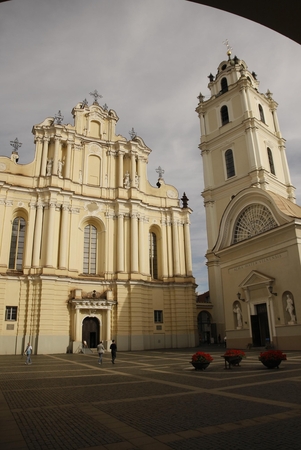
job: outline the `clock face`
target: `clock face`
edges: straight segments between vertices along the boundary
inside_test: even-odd
[[[244,209],[238,218],[235,225],[234,229],[234,233],[233,244],[253,237],[254,236],[258,235],[278,226],[276,222],[268,208],[263,205],[259,204],[253,204]]]

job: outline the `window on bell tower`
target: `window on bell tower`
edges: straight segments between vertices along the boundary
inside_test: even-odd
[[[228,91],[228,85],[227,80],[226,78],[222,78],[221,83],[221,93],[224,93]]]
[[[275,174],[275,170],[274,165],[272,152],[270,148],[268,146],[267,151],[268,157],[270,169],[270,171],[274,176]]]
[[[225,124],[229,123],[229,118],[228,109],[226,105],[224,105],[223,107],[222,105],[221,111],[220,109],[221,119],[222,125],[226,125]]]
[[[265,122],[264,112],[262,107],[259,103],[258,107],[259,109],[260,119],[264,124]]]
[[[225,153],[225,160],[226,168],[227,178],[231,178],[231,177],[235,176],[235,169],[234,162],[233,151],[230,149],[228,149]]]

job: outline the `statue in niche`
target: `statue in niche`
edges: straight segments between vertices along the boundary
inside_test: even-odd
[[[237,323],[239,329],[240,328],[242,327],[242,313],[240,307],[238,303],[236,303],[234,308],[233,311],[236,315],[237,319]]]
[[[136,171],[135,176],[135,185],[138,190],[139,187],[139,177]]]
[[[290,317],[290,321],[291,323],[295,323],[296,321],[295,310],[293,301],[289,294],[286,297],[287,306],[286,307],[286,311],[289,313]]]
[[[128,170],[125,174],[124,179],[124,187],[125,189],[129,189],[130,187],[130,176]]]
[[[63,178],[62,174],[62,170],[63,168],[64,162],[60,160],[58,160],[58,173],[57,173],[59,178]]]
[[[50,159],[48,161],[47,159],[46,172],[46,176],[51,176],[52,172],[52,169],[53,161],[54,160]]]

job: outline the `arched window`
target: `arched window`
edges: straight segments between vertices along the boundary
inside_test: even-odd
[[[9,269],[18,270],[22,270],[23,266],[23,257],[25,237],[25,233],[26,225],[25,220],[21,217],[16,217],[13,222],[12,227],[11,244],[10,248],[9,265]]]
[[[157,253],[157,238],[155,233],[151,232],[149,234],[149,264],[151,277],[154,279],[158,279],[158,274]]]
[[[238,217],[235,224],[234,229],[233,243],[235,243],[248,239],[277,227],[277,224],[270,211],[267,207],[261,204],[253,204],[246,207]]]
[[[226,78],[222,78],[221,83],[221,93],[224,93],[228,91],[228,85],[227,80]]]
[[[265,122],[264,112],[262,107],[260,104],[258,106],[259,108],[260,119],[264,124]]]
[[[230,149],[228,149],[225,153],[225,160],[226,168],[227,178],[231,178],[231,177],[235,176],[235,169],[234,164],[233,151]]]
[[[83,269],[83,274],[96,274],[97,239],[97,230],[95,226],[91,225],[87,225],[84,230],[84,246]]]
[[[270,148],[267,148],[268,157],[270,169],[270,171],[274,176],[275,174],[275,170],[274,165],[272,152]]]
[[[229,118],[228,109],[226,105],[224,105],[223,107],[222,105],[221,111],[220,109],[221,119],[222,125],[226,125],[225,124],[229,123]]]

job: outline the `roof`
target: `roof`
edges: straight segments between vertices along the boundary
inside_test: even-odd
[[[280,209],[279,210],[288,216],[295,218],[300,218],[301,220],[301,207],[288,199],[285,198],[271,191],[267,191],[274,201],[276,206]]]

